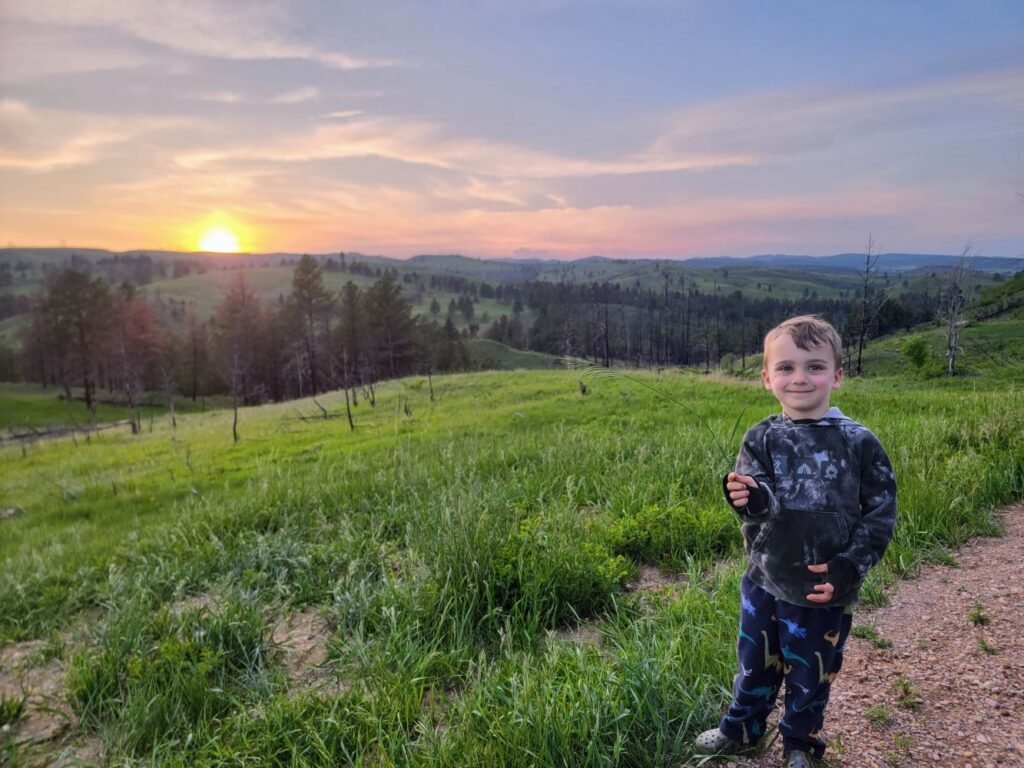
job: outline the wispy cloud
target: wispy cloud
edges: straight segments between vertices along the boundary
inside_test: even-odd
[[[477,136],[459,136],[455,128],[434,122],[397,118],[364,118],[358,110],[330,113],[326,117],[348,119],[343,124],[324,124],[249,145],[188,152],[178,157],[178,163],[189,168],[219,162],[253,162],[298,163],[340,158],[376,157],[459,172],[469,177],[507,179],[548,179],[688,171],[705,172],[725,168],[772,164],[839,144],[852,145],[878,136],[906,130],[920,130],[924,124],[958,105],[1020,113],[1023,104],[1024,76],[1016,71],[875,91],[762,93],[681,110],[641,149],[610,158],[576,157]],[[280,96],[290,102],[313,96],[315,89],[304,89]],[[980,119],[971,111],[962,120]]]
[[[270,102],[274,104],[296,104],[316,99],[319,95],[319,89],[315,87],[303,87],[274,96]]]
[[[255,145],[214,151],[203,150],[181,154],[177,162],[190,168],[219,161],[264,161],[284,163],[301,163],[335,158],[378,157],[478,175],[506,178],[547,178],[705,169],[753,162],[753,155],[708,153],[677,151],[670,155],[631,155],[615,160],[576,158],[513,144],[474,137],[455,137],[441,124],[395,118],[353,120],[343,125],[320,125],[309,131],[295,133]]]
[[[345,119],[359,116],[364,114],[363,110],[344,110],[340,111],[335,111],[322,115],[322,119]]]
[[[9,20],[10,3],[0,3],[0,82],[22,82],[57,75],[108,71],[141,67],[147,63],[147,57],[127,45],[109,41],[102,44],[96,40],[84,39],[68,28],[51,28]]]
[[[0,19],[25,21],[50,25],[115,29],[130,37],[193,55],[237,60],[286,59],[304,59],[335,69],[348,70],[395,66],[401,63],[398,59],[358,57],[340,51],[320,49],[290,32],[286,8],[270,2],[246,3],[244,9],[234,3],[214,0],[179,0],[173,3],[155,3],[148,0],[77,0],[73,4],[60,0],[33,0],[32,2],[4,3],[0,8]]]
[[[664,133],[654,142],[646,156],[652,160],[672,158],[680,151],[704,150],[725,153],[753,153],[769,162],[843,144],[854,144],[881,136],[910,131],[932,133],[970,122],[991,122],[991,110],[998,110],[1009,116],[1024,117],[1024,70],[1015,69],[933,80],[921,83],[869,90],[848,90],[762,92],[681,110],[674,115]]]
[[[215,91],[196,94],[192,97],[201,101],[220,103],[239,103],[243,101],[242,95],[238,93],[230,91]]]
[[[111,117],[33,109],[22,101],[4,100],[0,103],[0,121],[3,125],[3,145],[0,149],[0,168],[16,169],[36,173],[44,173],[63,168],[96,163],[107,149],[122,148],[146,136],[153,136],[171,130],[180,130],[192,122],[182,118],[150,117]]]

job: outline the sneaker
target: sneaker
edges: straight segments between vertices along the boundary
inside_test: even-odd
[[[731,754],[735,754],[746,750],[746,748],[738,742],[728,737],[717,728],[703,731],[696,739],[695,746],[699,752],[707,754],[716,754],[720,753]]]
[[[808,753],[800,750],[792,750],[785,752],[786,768],[817,768],[819,764],[818,760]]]

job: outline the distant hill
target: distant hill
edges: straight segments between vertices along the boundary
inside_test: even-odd
[[[365,289],[387,268],[395,271],[415,314],[443,318],[464,293],[473,296],[473,313],[451,315],[460,331],[474,324],[481,334],[503,315],[511,316],[513,304],[518,294],[525,329],[536,319],[520,286],[533,283],[585,286],[606,284],[652,296],[666,296],[668,291],[693,290],[727,300],[726,308],[741,299],[799,302],[822,300],[848,301],[860,291],[863,283],[856,270],[863,266],[864,254],[849,253],[818,257],[782,254],[686,259],[620,259],[596,255],[572,261],[538,259],[481,259],[458,254],[422,254],[405,260],[341,251],[314,255],[323,266],[326,286],[335,291],[350,280]],[[293,266],[301,257],[296,253],[225,254],[142,250],[120,252],[75,248],[0,248],[0,346],[18,347],[18,329],[24,325],[28,297],[43,289],[47,272],[69,266],[87,270],[116,284],[127,279],[167,304],[181,319],[187,309],[205,319],[224,298],[238,268],[248,270],[247,281],[263,301],[276,301],[290,295]],[[876,286],[895,298],[933,296],[945,288],[945,271],[959,261],[959,255],[887,253],[878,256]],[[968,263],[974,271],[967,299],[976,302],[987,289],[985,317],[1006,317],[1021,309],[1020,291],[1011,276],[1024,270],[1024,258],[974,257]]]
[[[748,266],[757,265],[796,268],[855,270],[864,268],[865,253],[845,253],[821,257],[788,255],[762,255],[750,257],[732,257],[698,258],[687,260],[687,264],[697,267]],[[929,267],[954,267],[960,260],[960,255],[891,253],[879,254],[877,265],[879,269],[892,272],[906,272]],[[971,269],[978,271],[1013,272],[1024,269],[1024,257],[971,257],[967,260]]]
[[[500,258],[486,259],[456,254],[420,254],[404,260],[345,251],[346,259],[382,266],[412,266],[480,279],[493,279],[501,282],[538,280],[544,273],[568,269],[576,272],[582,267],[631,266],[638,269],[654,264],[671,265],[678,268],[758,267],[809,268],[815,270],[855,270],[863,267],[865,253],[845,253],[823,256],[768,254],[743,257],[700,257],[685,259],[658,258],[626,259],[596,255],[577,260]],[[302,254],[286,252],[229,254],[138,249],[120,252],[85,248],[16,248],[0,248],[0,264],[29,260],[35,263],[62,264],[74,257],[94,262],[103,259],[149,257],[155,261],[191,260],[208,262],[212,266],[232,268],[240,266],[263,267],[298,260]],[[929,267],[949,267],[958,264],[960,256],[947,254],[884,253],[878,255],[878,269],[893,272],[907,272]],[[973,270],[1012,273],[1024,269],[1024,257],[975,256],[967,260]],[[340,257],[341,251],[313,255],[319,260]]]

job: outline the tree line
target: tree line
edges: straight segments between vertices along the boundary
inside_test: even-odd
[[[858,346],[865,340],[935,319],[940,296],[907,292],[896,298],[869,280],[864,294],[855,300],[819,297],[812,293],[795,300],[767,296],[747,297],[740,291],[702,291],[682,273],[674,280],[666,274],[660,290],[605,282],[586,284],[531,282],[520,287],[534,319],[528,326],[518,312],[502,314],[482,335],[510,346],[549,354],[585,357],[606,366],[617,364],[638,367],[691,366],[707,371],[725,366],[746,369],[748,355],[759,353],[764,333],[783,319],[798,314],[820,314],[841,330],[846,346],[847,368],[858,373]]]
[[[19,354],[0,347],[0,378],[29,380],[61,387],[69,398],[75,386],[91,408],[102,391],[136,406],[143,392],[164,392],[168,398],[229,394],[236,405],[305,397],[329,390],[344,390],[349,407],[363,397],[373,403],[375,382],[394,377],[469,369],[466,339],[478,333],[517,349],[585,357],[608,366],[747,369],[747,357],[759,352],[764,332],[785,317],[806,313],[822,314],[841,331],[846,347],[846,369],[852,376],[862,373],[864,343],[868,339],[948,316],[951,296],[962,297],[961,282],[910,291],[907,283],[899,295],[878,275],[869,246],[860,287],[848,297],[820,297],[812,290],[793,300],[760,293],[753,297],[717,286],[703,292],[687,273],[665,274],[658,288],[607,282],[580,283],[535,281],[492,285],[458,276],[403,275],[339,255],[322,263],[307,255],[293,263],[291,295],[265,302],[249,287],[244,270],[238,270],[226,295],[209,320],[198,317],[186,304],[143,295],[130,279],[117,284],[71,265],[47,274],[45,290],[33,298],[18,296],[18,309],[28,309],[29,319]],[[365,290],[349,280],[337,293],[325,289],[322,268],[376,278]],[[457,295],[448,302],[446,318],[435,295],[426,316],[413,317],[409,295],[420,301],[436,289]],[[475,313],[474,304],[482,299],[506,304],[510,311],[494,318]],[[113,259],[116,268],[137,273],[150,263],[149,258]],[[469,327],[460,333],[454,322],[458,314]]]
[[[183,323],[172,321],[162,303],[142,293],[129,281],[116,285],[69,267],[48,277],[45,290],[33,299],[18,361],[22,378],[61,388],[70,399],[73,387],[80,389],[90,410],[104,392],[127,402],[135,413],[143,392],[163,392],[173,404],[174,396],[197,398],[215,394],[230,394],[236,407],[314,395],[327,390],[345,389],[347,403],[357,402],[361,393],[373,403],[373,385],[382,379],[465,369],[469,363],[463,339],[450,318],[442,325],[430,318],[414,317],[394,272],[386,269],[374,283],[363,290],[349,280],[338,293],[325,289],[320,267],[312,257],[304,256],[294,268],[291,295],[276,302],[263,302],[250,287],[244,271],[237,272],[224,299],[207,321],[189,312]]]

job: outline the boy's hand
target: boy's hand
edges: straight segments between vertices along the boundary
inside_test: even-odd
[[[829,602],[833,599],[835,592],[835,586],[831,583],[827,581],[814,586],[814,592],[805,596],[808,601],[819,603],[825,603]],[[808,570],[815,574],[828,574],[828,564],[808,564]]]
[[[852,584],[856,575],[856,569],[850,561],[841,557],[835,557],[827,563],[819,564],[808,564],[808,570],[817,575],[826,574],[828,579],[823,583],[813,586],[814,592],[805,596],[808,601],[818,603],[827,603],[832,601],[836,594],[844,594]]]
[[[735,472],[729,472],[726,477],[725,488],[726,493],[734,507],[741,509],[748,506],[750,499],[750,495],[751,489],[758,489],[759,487],[756,480],[752,476],[739,474]]]

